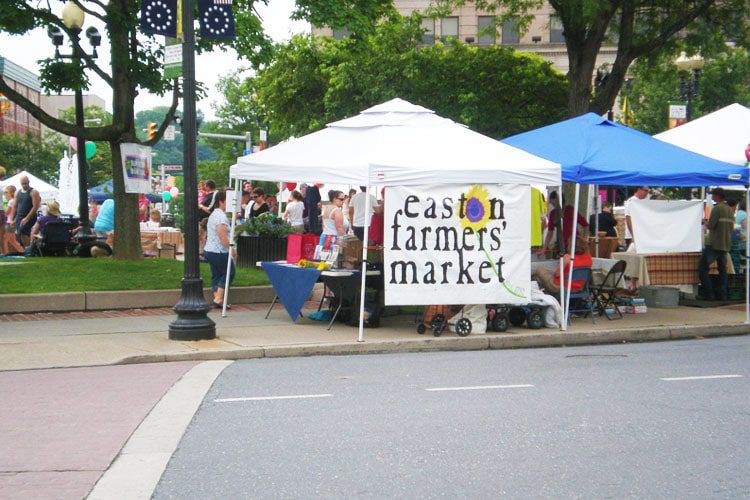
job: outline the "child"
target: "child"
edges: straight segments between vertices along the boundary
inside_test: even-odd
[[[150,213],[150,218],[146,225],[150,229],[155,229],[161,227],[161,214],[159,210],[152,210]]]

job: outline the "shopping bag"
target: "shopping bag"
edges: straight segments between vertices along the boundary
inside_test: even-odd
[[[318,245],[319,238],[317,235],[310,233],[306,233],[302,235],[301,258],[308,260],[314,260],[315,254],[315,250],[317,243]]]
[[[298,263],[303,257],[303,234],[289,234],[287,237],[287,246],[286,259],[287,263],[294,264]]]

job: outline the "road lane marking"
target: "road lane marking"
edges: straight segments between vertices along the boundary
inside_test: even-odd
[[[225,398],[215,399],[214,402],[219,403],[231,402],[254,401],[275,400],[298,399],[320,398],[331,397],[334,395],[330,394],[309,394],[307,395],[299,395],[277,396],[253,397]]]
[[[740,378],[744,375],[734,374],[728,374],[726,375],[719,375],[697,376],[675,377],[662,378],[659,380],[668,381],[683,381],[694,380],[717,379]]]
[[[432,392],[452,391],[473,390],[501,389],[528,388],[536,387],[530,384],[517,384],[515,385],[501,385],[479,386],[453,387],[431,388],[424,389],[427,391]]]

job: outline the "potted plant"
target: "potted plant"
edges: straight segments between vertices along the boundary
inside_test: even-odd
[[[286,259],[287,235],[291,233],[291,225],[272,213],[265,213],[256,217],[250,218],[235,228],[235,236],[237,243],[237,266],[242,267],[254,267],[257,262],[282,260]]]

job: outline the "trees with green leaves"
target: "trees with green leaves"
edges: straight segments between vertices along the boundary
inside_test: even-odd
[[[112,90],[113,111],[111,124],[93,127],[79,127],[67,121],[49,115],[0,77],[0,91],[46,126],[63,134],[88,140],[109,142],[115,193],[115,258],[141,258],[137,211],[137,194],[126,194],[120,159],[120,143],[136,142],[153,145],[161,138],[165,129],[171,122],[178,105],[179,89],[177,83],[164,78],[161,71],[163,52],[162,44],[153,36],[143,36],[138,29],[140,0],[70,0],[103,24],[109,44],[110,67],[101,67],[93,57],[85,56],[79,60],[56,60],[52,58],[41,61],[40,84],[48,91],[88,89],[88,73],[95,72]],[[363,30],[392,6],[389,0],[298,0],[295,17],[311,19],[315,24],[350,25]],[[13,34],[23,34],[38,28],[60,28],[79,51],[84,52],[76,32],[67,28],[60,17],[54,13],[49,2],[36,3],[25,0],[5,0],[0,11],[0,30]],[[255,0],[234,0],[233,7],[236,18],[236,37],[232,43],[244,58],[257,65],[267,60],[271,44],[253,7]],[[172,103],[162,120],[157,134],[153,141],[139,141],[136,133],[134,105],[135,98],[141,91],[162,95],[172,92]],[[225,42],[202,38],[197,50],[209,50]],[[195,7],[195,1],[188,4]]]
[[[750,23],[747,0],[547,0],[562,24],[569,64],[568,81],[568,112],[572,117],[590,111],[602,114],[612,107],[633,62],[639,58],[673,53],[683,43],[690,49],[708,52],[728,39],[740,44],[747,44]],[[436,0],[429,14],[437,16],[444,15],[459,6],[472,2],[478,9],[498,14],[498,25],[511,18],[517,20],[521,33],[528,28],[536,10],[543,6],[543,0]],[[592,76],[595,71],[597,57],[604,43],[618,47],[615,59],[609,70],[609,76],[599,92],[592,93]]]
[[[269,123],[272,140],[277,141],[319,129],[329,122],[355,114],[372,105],[397,97],[434,109],[437,113],[463,123],[489,136],[502,137],[554,122],[565,116],[565,78],[538,55],[519,53],[504,47],[477,48],[458,43],[420,48],[421,30],[419,17],[404,18],[394,15],[370,34],[338,41],[331,39],[299,35],[277,50],[275,61],[255,77],[242,80],[235,76],[224,81],[225,104],[218,110],[221,120],[231,124],[237,109],[242,113],[240,119],[246,122],[260,116]]]
[[[48,183],[56,184],[59,174],[59,162],[67,146],[57,134],[52,134],[44,140],[32,135],[0,134],[0,164],[6,168],[9,176],[21,171],[27,171]]]
[[[94,141],[97,147],[96,154],[91,158],[87,160],[87,176],[89,187],[92,187],[107,181],[112,178],[112,157],[110,148],[108,143],[103,141]],[[112,115],[105,110],[97,106],[88,106],[84,108],[84,119],[89,123],[94,123],[101,126],[112,124]],[[61,112],[61,118],[68,122],[75,122],[75,108],[70,108]],[[75,154],[72,150],[70,154]]]
[[[670,101],[679,101],[680,74],[670,58],[663,57],[652,60],[646,60],[636,63],[633,68],[632,88],[627,93],[635,119],[635,127],[651,135],[664,131],[668,124],[668,105]],[[726,46],[724,52],[706,60],[699,81],[700,92],[692,104],[693,110],[692,116],[696,118],[730,104],[737,102],[750,107],[750,53],[742,48],[733,49]]]

